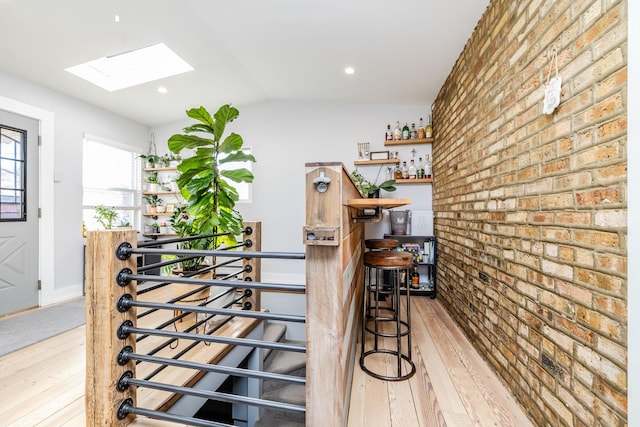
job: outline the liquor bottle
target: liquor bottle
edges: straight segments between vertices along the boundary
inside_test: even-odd
[[[416,167],[413,159],[410,160],[410,165],[408,169],[409,180],[410,179],[416,179],[417,172],[417,168]]]
[[[387,128],[385,135],[385,140],[392,140],[393,138],[393,133],[391,129],[390,124],[389,125],[388,123]]]
[[[420,277],[418,269],[418,266],[414,263],[413,268],[411,275],[411,288],[414,289],[418,289],[420,284]]]
[[[402,170],[401,168],[402,174],[402,179],[408,179],[409,175],[408,168],[406,162],[407,161],[403,161]]]
[[[419,122],[418,133],[418,138],[420,139],[424,139],[425,137],[425,130],[423,118],[420,118]]]
[[[433,136],[432,117],[430,114],[429,116],[425,130],[425,136],[426,138],[430,138]]]
[[[427,154],[425,159],[424,172],[424,177],[428,179],[432,178],[432,164],[428,154]]]
[[[385,181],[388,181],[394,179],[394,172],[392,167],[391,166],[387,166],[385,170]]]
[[[399,121],[397,121],[395,125],[394,132],[394,140],[401,140],[402,138],[402,132],[399,123]]]
[[[394,172],[394,179],[397,180],[402,179],[402,172],[401,168],[399,164],[396,164]]]
[[[418,137],[418,132],[415,126],[415,123],[412,123],[411,129],[410,132],[410,139],[417,139]]]
[[[410,130],[407,123],[406,122],[404,126],[402,129],[402,139],[404,140],[408,140],[410,136]]]
[[[423,162],[421,156],[418,163],[416,176],[419,180],[420,179],[424,178],[425,172]]]

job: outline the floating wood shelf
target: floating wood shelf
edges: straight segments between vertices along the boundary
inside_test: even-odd
[[[425,138],[423,139],[418,139],[396,140],[385,140],[384,143],[385,146],[395,146],[404,145],[419,144],[423,144],[432,143],[434,140],[434,138]]]
[[[142,169],[146,172],[161,171],[176,171],[178,167],[172,166],[169,167],[160,167],[150,168],[146,168]]]
[[[362,198],[358,199],[348,199],[346,205],[356,211],[356,214],[351,216],[354,222],[379,222],[382,218],[382,210],[389,209],[409,204],[413,201],[408,198],[396,198],[392,199],[382,198]]]
[[[431,183],[433,182],[432,178],[423,178],[419,179],[415,178],[417,179],[397,179],[395,180],[395,184],[403,185],[406,184],[418,184]]]
[[[358,166],[359,165],[373,165],[394,164],[399,164],[401,160],[397,159],[383,159],[381,160],[356,160],[354,161],[354,165]]]

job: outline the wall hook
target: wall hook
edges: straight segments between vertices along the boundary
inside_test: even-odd
[[[323,168],[321,171],[320,169],[320,176],[314,179],[313,182],[316,186],[317,191],[321,193],[322,193],[326,192],[331,181],[331,179],[325,176],[325,173]]]

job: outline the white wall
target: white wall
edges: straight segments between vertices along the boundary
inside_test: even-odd
[[[82,238],[82,137],[84,132],[146,149],[149,132],[147,127],[124,118],[65,96],[51,90],[0,71],[0,81],[1,95],[4,101],[0,102],[0,108],[12,110],[14,104],[12,100],[35,109],[51,113],[53,133],[51,138],[42,141],[44,148],[40,151],[47,157],[40,159],[41,163],[51,166],[51,172],[41,177],[45,188],[52,188],[52,192],[41,193],[41,206],[43,210],[43,217],[52,218],[53,233],[49,230],[41,230],[41,235],[48,240],[52,235],[53,243],[45,241],[44,246],[52,249],[41,255],[41,263],[52,263],[51,274],[41,275],[43,289],[41,303],[45,305],[77,296],[82,294],[83,265],[82,260],[84,242]],[[52,144],[53,150],[49,150]]]
[[[231,125],[232,129],[243,137],[245,146],[251,146],[257,161],[254,166],[253,202],[238,205],[245,220],[259,220],[263,222],[263,251],[305,251],[302,241],[302,229],[305,218],[305,162],[337,161],[343,163],[349,171],[354,169],[353,161],[357,159],[357,142],[370,142],[371,151],[387,151],[383,144],[387,124],[394,124],[396,120],[418,123],[419,118],[427,116],[428,106],[412,106],[322,103],[312,102],[288,102],[282,101],[261,103],[239,107],[240,115]],[[304,264],[299,262],[263,262],[263,280],[289,279],[294,283],[304,283]],[[415,202],[409,209],[431,210],[430,186],[424,185],[400,186],[392,197],[412,197]],[[193,122],[185,116],[185,120],[154,129],[158,151],[166,150],[166,141],[173,133],[179,133],[184,126]],[[374,165],[359,169],[374,180],[378,169]],[[394,149],[400,152],[401,159],[409,159],[411,146]],[[431,145],[419,145],[419,155],[423,156]],[[203,104],[212,115],[219,106]]]
[[[637,119],[640,115],[640,99],[637,95],[640,91],[640,35],[640,4],[636,1],[628,1],[629,31],[629,42],[628,46],[629,64],[627,99],[628,103],[628,117],[635,119],[628,121],[628,156],[629,161],[628,174],[628,277],[627,285],[628,293],[628,370],[627,375],[629,388],[628,393],[628,426],[640,426],[640,385],[637,380],[640,374],[640,313],[635,305],[640,303],[640,265],[636,262],[640,247],[640,172],[637,159],[640,158],[640,123]]]

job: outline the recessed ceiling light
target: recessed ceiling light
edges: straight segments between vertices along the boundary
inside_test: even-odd
[[[67,68],[65,70],[96,85],[101,87],[110,92],[194,70],[191,66],[183,60],[163,43],[159,43],[150,46],[101,58],[82,64]]]
[[[351,75],[355,73],[355,69],[354,68],[349,66],[345,68],[345,73],[349,75]]]
[[[157,91],[162,94],[166,94],[168,91],[166,87],[162,86],[158,87]]]

